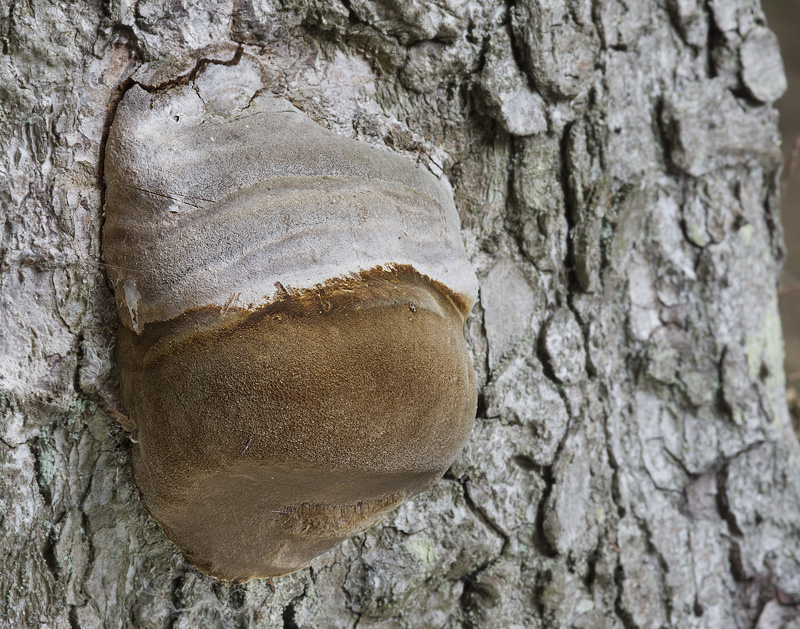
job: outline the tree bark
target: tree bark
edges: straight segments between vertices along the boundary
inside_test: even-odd
[[[786,410],[776,284],[783,253],[778,208],[779,152],[774,101],[785,86],[780,57],[757,0],[659,0],[637,2],[576,0],[460,1],[150,0],[64,3],[47,0],[4,0],[0,5],[0,131],[3,223],[0,274],[0,617],[19,627],[721,627],[800,627],[800,453]],[[114,333],[118,323],[100,259],[104,138],[120,97],[135,83],[155,89],[192,79],[200,71],[231,71],[243,54],[258,60],[265,89],[287,98],[321,123],[346,135],[405,154],[450,178],[467,248],[481,281],[481,295],[466,328],[481,389],[476,426],[462,455],[435,488],[401,506],[390,518],[287,577],[229,586],[192,570],[141,507],[131,479],[128,442],[106,402],[115,398]]]

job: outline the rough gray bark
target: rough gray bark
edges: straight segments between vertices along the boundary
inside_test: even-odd
[[[395,0],[338,2],[159,0],[59,3],[46,0],[5,0],[0,6],[0,130],[3,224],[0,275],[0,618],[21,627],[621,627],[800,627],[800,480],[797,441],[789,429],[775,282],[783,253],[776,195],[780,158],[772,100],[784,89],[780,59],[757,0],[662,0],[658,1],[520,0],[516,3]],[[140,506],[130,478],[127,439],[102,402],[114,397],[113,343],[116,318],[100,261],[103,138],[118,98],[134,81],[152,88],[236,65],[240,50],[259,59],[264,86],[342,133],[415,157],[453,183],[467,247],[482,282],[481,297],[467,327],[483,395],[475,430],[462,456],[434,489],[402,506],[393,517],[289,577],[228,587],[193,571]]]

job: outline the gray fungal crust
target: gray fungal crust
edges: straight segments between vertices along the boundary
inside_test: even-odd
[[[448,186],[405,158],[338,135],[321,127],[284,100],[262,92],[230,119],[210,114],[191,86],[176,87],[169,100],[134,85],[122,101],[109,136],[106,162],[107,210],[104,253],[114,283],[121,317],[137,333],[148,322],[170,320],[188,309],[232,303],[253,307],[268,303],[277,293],[275,282],[298,289],[312,288],[326,280],[381,265],[410,264],[419,272],[447,286],[471,306],[477,291],[477,280],[465,256],[458,219]]]

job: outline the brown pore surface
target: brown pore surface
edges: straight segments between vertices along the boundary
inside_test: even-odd
[[[462,330],[463,316],[450,297],[437,290],[428,279],[408,268],[372,270],[355,278],[333,280],[317,290],[286,294],[279,301],[254,311],[201,309],[164,323],[147,325],[141,336],[121,327],[118,357],[121,370],[123,401],[134,423],[133,469],[144,505],[193,564],[220,579],[237,580],[284,574],[298,569],[337,543],[376,522],[403,499],[427,488],[446,471],[468,436],[476,411],[476,385]]]

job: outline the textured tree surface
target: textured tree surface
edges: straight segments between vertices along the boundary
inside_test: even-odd
[[[6,0],[0,4],[0,167],[3,226],[0,253],[0,618],[12,626],[31,627],[713,627],[800,627],[800,452],[786,412],[776,281],[783,253],[777,194],[780,158],[773,101],[786,86],[775,42],[756,0],[572,0],[464,1],[122,0],[73,2]],[[240,72],[254,58],[258,87],[285,97],[328,128],[413,158],[452,182],[467,247],[481,281],[481,296],[466,327],[481,390],[477,423],[466,449],[442,481],[385,520],[290,576],[229,587],[192,570],[141,507],[130,476],[129,443],[109,407],[117,397],[113,349],[117,319],[100,259],[104,138],[120,97],[135,83],[152,92]]]

